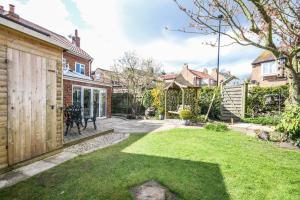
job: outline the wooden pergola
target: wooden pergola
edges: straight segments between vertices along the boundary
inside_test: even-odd
[[[185,80],[176,78],[174,81],[167,83],[164,89],[165,99],[165,119],[167,119],[167,113],[175,114],[179,114],[179,106],[183,109],[189,106],[191,110],[197,111],[198,103],[198,89],[201,89],[198,87],[196,87],[191,84]],[[181,91],[181,105],[179,105],[177,106],[177,110],[175,111],[168,111],[168,100],[167,102],[168,96],[168,91],[171,90],[177,90]],[[188,91],[186,90],[193,91],[195,95],[194,104],[196,105],[191,105],[187,100]]]

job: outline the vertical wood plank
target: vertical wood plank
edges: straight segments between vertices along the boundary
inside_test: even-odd
[[[41,73],[41,85],[40,89],[41,95],[41,114],[40,112],[41,118],[41,125],[42,143],[42,152],[44,153],[47,151],[46,146],[47,139],[46,132],[46,95],[46,76],[47,60],[46,58],[42,58]]]
[[[25,142],[26,128],[26,124],[25,124],[27,120],[26,119],[25,113],[26,99],[25,94],[26,96],[26,90],[25,79],[24,75],[26,70],[25,68],[26,64],[26,55],[24,52],[20,51],[19,52],[19,64],[18,69],[19,73],[17,77],[19,90],[19,111],[18,109],[19,115],[19,126],[17,131],[18,133],[19,146],[17,147],[20,155],[20,161],[25,159]]]
[[[56,116],[56,111],[57,107],[56,102],[56,61],[54,60],[48,60],[47,69],[47,85],[46,89],[47,93],[46,95],[47,103],[46,108],[47,106],[46,112],[47,112],[46,116],[47,120],[46,119],[47,133],[47,149],[48,151],[54,149],[56,146],[56,123],[57,125]]]
[[[31,156],[31,136],[32,132],[31,127],[31,94],[32,96],[31,89],[31,73],[32,75],[31,69],[32,71],[31,62],[31,55],[28,53],[24,53],[25,61],[24,60],[23,71],[23,83],[25,90],[23,95],[24,99],[23,103],[24,107],[24,115],[25,113],[24,125],[25,126],[21,128],[24,130],[25,140],[25,146],[24,155],[25,155],[24,159],[29,159]]]
[[[19,102],[20,104],[19,95],[19,90],[18,85],[19,73],[18,69],[19,65],[19,51],[15,50],[9,48],[7,53],[8,63],[8,110],[9,108],[8,115],[8,133],[9,155],[9,164],[13,164],[19,161],[20,159],[20,150],[19,129]]]
[[[57,141],[56,140],[57,127],[56,129],[57,120],[56,109],[57,109],[56,100],[57,92],[56,94],[57,89],[56,84],[56,62],[55,60],[51,60],[51,68],[52,72],[50,72],[51,74],[51,106],[50,104],[51,110],[51,120],[52,118],[51,126],[51,134],[53,139],[52,140],[52,149],[56,148]]]
[[[13,80],[14,84],[14,95],[15,103],[13,106],[14,117],[10,123],[14,123],[14,128],[13,132],[14,136],[14,163],[18,162],[22,159],[20,158],[21,154],[20,141],[19,122],[19,117],[20,111],[19,113],[20,105],[20,90],[18,82],[18,79],[14,79],[16,80]],[[14,74],[12,74],[16,77],[20,77],[20,71],[18,70],[20,66],[20,52],[17,50],[13,50],[13,62],[14,60],[13,70]]]
[[[36,83],[37,77],[37,56],[33,55],[31,55],[31,66],[32,70],[31,83],[31,122],[31,156],[33,156],[37,154],[36,143],[37,142],[36,135],[37,130],[36,125],[37,127],[36,122],[38,117],[36,112],[37,104],[37,81]]]
[[[37,56],[36,69],[36,95],[37,103],[35,111],[34,111],[36,116],[37,116],[35,125],[36,131],[36,146],[37,154],[35,155],[38,155],[42,153],[42,148],[41,127],[41,114],[42,110],[41,105],[41,89],[42,89],[40,84],[41,82],[41,68],[42,58],[39,56]]]
[[[8,48],[7,51],[7,56],[8,62],[7,66],[8,84],[8,137],[8,163],[13,165],[14,161],[13,157],[14,153],[14,143],[13,145],[14,137],[14,133],[13,135],[14,128],[13,123],[11,123],[12,118],[13,120],[14,114],[12,108],[15,102],[14,101],[14,91],[13,93],[14,82],[12,81],[14,69],[13,71],[13,64],[14,66],[13,59],[13,50],[10,48]]]

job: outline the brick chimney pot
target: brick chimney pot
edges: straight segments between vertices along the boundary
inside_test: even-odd
[[[15,14],[15,6],[13,4],[9,4],[9,13],[11,14]]]

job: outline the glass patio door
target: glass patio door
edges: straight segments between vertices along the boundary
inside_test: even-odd
[[[94,89],[93,92],[93,113],[95,113],[97,118],[98,117],[100,116],[99,112],[100,113],[99,111],[100,107],[100,91],[96,89]]]
[[[106,101],[107,97],[106,99],[107,94],[106,93],[106,89],[102,89],[100,92],[100,108],[99,115],[100,113],[99,117],[106,117]]]
[[[82,94],[81,87],[73,87],[73,104],[77,104],[82,105],[82,98],[81,100]]]
[[[91,89],[87,88],[84,88],[83,91],[83,112],[84,116],[90,116],[92,115],[91,111],[92,112],[91,95]]]
[[[87,88],[78,86],[74,86],[76,87],[73,87],[73,104],[78,103],[80,104],[83,109],[83,116],[87,116],[92,117],[95,113],[96,117],[106,117],[107,99],[107,93],[106,89],[101,89]]]

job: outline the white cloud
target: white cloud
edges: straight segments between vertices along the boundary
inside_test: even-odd
[[[82,19],[88,24],[87,28],[76,27],[69,19],[69,11],[64,5],[61,0],[30,0],[24,4],[14,0],[12,1],[5,0],[1,3],[7,7],[8,3],[12,3],[16,5],[16,12],[27,19],[65,36],[73,33],[75,28],[79,28],[79,34],[81,38],[81,47],[94,57],[93,67],[100,67],[107,68],[113,64],[113,60],[122,55],[124,51],[130,50],[134,50],[139,54],[145,57],[151,57],[163,63],[167,72],[178,71],[184,62],[188,63],[192,68],[209,67],[216,67],[217,49],[203,44],[203,43],[216,37],[217,36],[193,37],[182,41],[178,41],[173,37],[171,32],[163,32],[163,38],[138,44],[133,44],[126,38],[121,26],[122,10],[120,0],[101,1],[87,0],[72,0],[76,4],[80,12]],[[229,65],[228,62],[235,54],[244,55],[239,52],[244,51],[245,55],[254,49],[242,49],[239,45],[228,46],[221,49],[221,69],[225,68],[238,75],[248,73],[252,70],[250,64],[252,58],[248,59],[239,59]],[[226,43],[228,40],[222,37],[222,41]],[[143,34],[143,29],[140,33]]]
[[[67,35],[74,32],[75,27],[72,23],[68,20],[68,13],[63,3],[59,0],[44,1],[38,0],[30,0],[24,4],[19,1],[13,0],[2,0],[1,3],[5,8],[5,10],[9,10],[8,4],[14,4],[16,13],[22,17],[48,29],[63,35]]]

